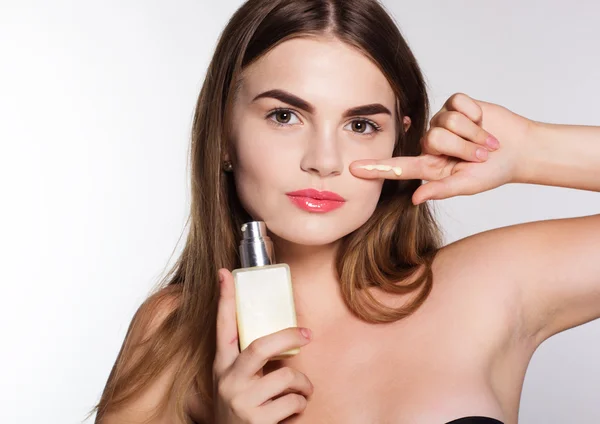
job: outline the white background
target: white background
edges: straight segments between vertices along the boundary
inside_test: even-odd
[[[0,1],[0,230],[1,332],[0,423],[78,424],[99,397],[135,311],[179,249],[189,202],[186,160],[194,104],[219,33],[241,1],[79,1]],[[550,122],[600,125],[599,2],[587,1],[386,1],[419,60],[430,84],[433,112],[456,90],[502,105],[533,119]],[[521,423],[600,423],[600,322],[593,322],[553,337],[538,349],[529,367],[522,396]],[[513,185],[475,196],[458,198],[437,203],[449,242],[479,231],[525,221],[600,213],[600,194],[547,187]]]

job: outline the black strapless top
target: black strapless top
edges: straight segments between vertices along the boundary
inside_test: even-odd
[[[502,422],[492,418],[487,417],[475,416],[470,417],[466,417],[451,421],[445,424],[503,424]]]

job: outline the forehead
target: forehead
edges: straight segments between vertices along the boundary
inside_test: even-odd
[[[247,100],[252,99],[258,93],[275,88],[279,88],[292,92],[317,106],[325,104],[333,106],[347,107],[370,103],[385,103],[392,111],[395,104],[395,95],[385,76],[371,60],[357,49],[337,39],[307,37],[288,40],[280,44],[253,63],[244,70],[240,95]]]

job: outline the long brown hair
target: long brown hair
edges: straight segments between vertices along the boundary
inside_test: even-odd
[[[425,83],[420,68],[394,21],[377,0],[250,0],[243,4],[232,17],[220,37],[197,102],[193,123],[190,154],[191,170],[191,207],[187,240],[180,257],[161,283],[160,289],[146,300],[134,317],[98,405],[97,421],[107,412],[120,408],[150,385],[154,378],[176,361],[176,368],[169,394],[163,401],[163,406],[174,405],[180,422],[190,422],[185,413],[186,393],[192,388],[212,412],[212,364],[215,353],[218,288],[217,270],[222,267],[232,270],[240,266],[237,252],[241,224],[250,218],[238,199],[232,175],[222,171],[223,156],[230,149],[228,127],[233,101],[241,83],[243,69],[283,41],[296,37],[319,36],[334,37],[360,50],[375,63],[387,78],[397,97],[397,143],[393,155],[415,156],[420,154],[420,141],[427,128],[429,110]],[[376,323],[396,321],[411,314],[424,302],[432,287],[431,264],[441,242],[439,230],[428,205],[413,206],[411,197],[421,180],[401,181],[388,180],[384,184],[378,205],[372,217],[361,227],[343,238],[336,260],[336,266],[344,299],[350,309],[365,321]],[[134,340],[130,335],[150,322],[156,306],[174,295],[178,300],[173,310],[146,340]],[[412,302],[396,310],[378,302],[365,288],[376,286],[389,293],[413,293]],[[409,116],[413,124],[404,133],[402,122],[403,116]]]

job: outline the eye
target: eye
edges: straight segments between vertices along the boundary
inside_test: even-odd
[[[294,112],[288,109],[279,108],[272,111],[266,116],[270,121],[276,125],[281,126],[287,126],[296,124],[301,123],[298,118]],[[291,122],[293,116],[298,122]],[[276,119],[269,119],[273,117]]]
[[[377,132],[381,131],[381,127],[374,122],[364,118],[355,120],[348,124],[348,126],[352,126],[350,130],[357,133],[361,135],[366,135],[373,134]],[[373,129],[369,132],[366,132],[369,126]],[[343,128],[346,129],[346,127]]]
[[[278,108],[269,112],[266,117],[274,124],[278,126],[290,126],[301,122],[298,118],[295,112],[289,109],[282,108]],[[360,135],[370,135],[381,131],[381,127],[371,120],[364,118],[357,119],[348,124],[352,127],[350,130]],[[369,126],[371,127],[371,131],[367,131]],[[297,122],[292,122],[294,117]]]

